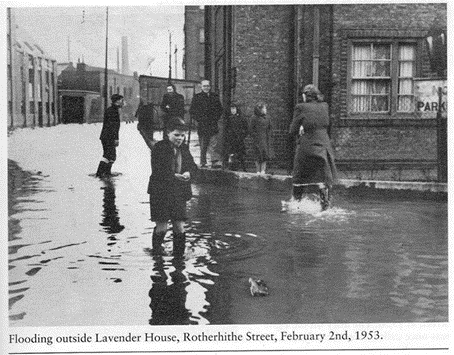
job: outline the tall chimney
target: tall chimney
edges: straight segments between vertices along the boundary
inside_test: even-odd
[[[123,36],[122,39],[122,74],[127,75],[129,75],[129,67],[128,48],[128,38],[125,36]]]
[[[120,73],[120,50],[118,46],[117,49],[117,72]]]

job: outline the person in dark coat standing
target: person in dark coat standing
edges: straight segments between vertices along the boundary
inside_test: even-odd
[[[335,183],[337,176],[333,150],[328,133],[329,125],[329,115],[328,104],[323,101],[321,93],[314,85],[310,84],[305,86],[302,90],[302,94],[303,102],[296,105],[292,121],[289,132],[291,136],[299,136],[294,159],[293,176],[293,196],[296,200],[300,200],[303,193],[309,193],[314,187],[318,188],[322,205],[322,209],[325,210],[330,206],[331,194],[331,187]]]
[[[258,102],[254,109],[254,115],[251,121],[250,132],[253,139],[253,146],[255,158],[255,162],[257,174],[265,174],[267,161],[273,158],[274,155],[271,138],[272,129],[271,120],[267,115],[267,108],[265,104],[261,102]]]
[[[111,168],[116,159],[116,148],[119,144],[120,115],[119,110],[124,104],[124,99],[122,95],[116,94],[112,94],[111,99],[112,105],[105,110],[103,125],[100,138],[103,148],[103,157],[100,162],[96,174],[97,177],[105,177],[111,175]]]
[[[184,97],[176,91],[176,88],[174,84],[169,83],[166,88],[167,92],[164,95],[160,107],[164,114],[163,117],[163,136],[167,135],[167,124],[170,118],[175,117],[180,117],[184,119],[185,108],[184,107]]]
[[[194,96],[189,111],[192,119],[198,122],[198,133],[201,151],[200,156],[200,163],[202,167],[207,167],[207,159],[206,157],[209,146],[210,148],[211,161],[212,167],[216,168],[221,166],[221,158],[216,146],[217,142],[217,138],[216,136],[219,131],[218,122],[223,113],[223,109],[219,97],[216,93],[210,91],[211,88],[210,81],[206,80],[201,81],[202,91]]]
[[[240,164],[243,171],[246,171],[245,162],[246,151],[245,140],[248,134],[248,123],[245,117],[241,113],[239,107],[235,103],[231,103],[230,108],[230,114],[226,115],[225,120],[226,132],[224,142],[224,149],[227,153],[227,154],[231,169],[236,171],[238,162]]]
[[[154,120],[155,110],[152,103],[144,105],[143,100],[140,100],[138,108],[135,115],[138,119],[137,129],[142,136],[145,142],[151,151],[155,143],[154,136],[155,125],[154,127]]]
[[[188,128],[185,124],[183,119],[178,117],[174,117],[169,120],[167,128],[168,137],[155,144],[151,153],[151,159],[152,173],[150,177],[147,191],[150,199],[150,212],[151,220],[156,223],[152,238],[152,248],[154,253],[159,254],[162,250],[162,245],[167,229],[167,224],[170,219],[173,226],[173,237],[174,255],[179,257],[184,254],[185,244],[185,238],[184,223],[187,218],[186,209],[186,203],[192,196],[191,181],[197,171],[197,167],[187,145],[183,143],[185,139]]]

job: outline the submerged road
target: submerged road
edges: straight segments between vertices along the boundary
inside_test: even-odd
[[[188,204],[189,214],[186,255],[182,261],[171,257],[171,233],[164,239],[167,256],[157,257],[151,254],[152,223],[149,219],[147,185],[150,172],[150,153],[134,124],[122,123],[117,161],[112,169],[116,176],[103,182],[93,176],[102,153],[99,137],[101,124],[66,125],[36,129],[17,129],[8,139],[8,157],[29,174],[21,173],[11,165],[11,171],[17,172],[17,189],[10,213],[9,274],[10,326],[191,324],[344,323],[379,322],[446,322],[448,318],[448,268],[447,201],[335,195],[334,209],[322,213],[309,201],[291,206],[286,213],[281,213],[282,201],[288,199],[288,192],[243,189],[219,184],[195,184],[193,198]],[[249,276],[265,280],[270,290],[268,297],[251,297],[248,287]],[[199,147],[190,147],[196,156]]]

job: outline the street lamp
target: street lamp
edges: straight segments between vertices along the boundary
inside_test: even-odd
[[[104,81],[104,113],[106,112],[108,104],[108,92],[107,88],[108,84],[108,7],[106,7],[106,41],[105,56],[105,60]]]

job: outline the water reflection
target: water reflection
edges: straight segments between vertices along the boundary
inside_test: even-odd
[[[206,324],[210,323],[206,316],[210,306],[207,297],[210,287],[214,285],[218,274],[210,270],[211,266],[216,264],[211,255],[212,251],[217,249],[218,242],[208,233],[199,234],[192,225],[188,230],[186,241],[186,254],[182,257],[174,257],[167,255],[161,255],[153,256],[154,265],[151,274],[152,286],[149,292],[151,313],[149,324],[156,325],[199,324]],[[166,238],[164,245],[166,251],[172,242],[170,238]],[[152,255],[151,251],[147,249],[147,254]]]
[[[169,325],[190,324],[190,314],[185,306],[188,293],[185,288],[189,283],[187,276],[183,273],[184,269],[184,260],[179,258],[173,258],[170,264],[164,262],[163,257],[156,257],[155,264],[153,269],[154,273],[151,277],[153,284],[149,294],[151,300],[150,305],[152,313],[149,323],[152,325]],[[173,271],[170,270],[172,265]]]
[[[108,234],[112,234],[121,232],[125,227],[120,224],[120,219],[118,215],[118,210],[115,203],[115,184],[113,180],[109,179],[103,179],[104,186],[100,188],[104,190],[103,202],[103,206],[102,221],[100,224]]]

